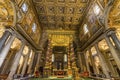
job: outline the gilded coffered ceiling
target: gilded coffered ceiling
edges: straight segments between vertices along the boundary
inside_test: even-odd
[[[69,46],[69,44],[73,41],[74,37],[74,33],[76,33],[74,31],[70,31],[60,30],[54,30],[50,31],[52,30],[47,30],[48,36],[50,37],[48,37],[50,41],[52,47],[53,46]]]
[[[35,6],[35,8],[39,17],[40,24],[43,26],[43,29],[61,29],[61,28],[65,30],[73,30],[77,29],[78,26],[77,25],[82,21],[82,17],[87,6],[89,0],[33,0],[33,2]]]

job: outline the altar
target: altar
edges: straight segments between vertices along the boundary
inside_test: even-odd
[[[55,76],[59,76],[57,77],[62,76],[67,76],[67,70],[53,70],[54,77]]]

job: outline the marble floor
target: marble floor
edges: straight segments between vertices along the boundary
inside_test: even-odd
[[[77,79],[71,78],[34,78],[30,80],[93,80],[95,79],[85,78],[81,78]]]

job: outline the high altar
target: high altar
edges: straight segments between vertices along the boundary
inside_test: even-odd
[[[76,70],[76,66],[75,61],[70,61],[74,59],[69,60],[71,59],[68,59],[68,57],[72,56],[68,54],[59,53],[55,53],[57,54],[52,54],[52,58],[51,62],[50,62],[45,65],[49,66],[45,68],[45,71],[48,71],[45,73],[49,73],[46,75],[51,76],[56,76],[58,77],[69,76],[67,75],[71,76],[69,75],[73,76],[72,75],[75,71]]]
[[[72,76],[76,74],[77,69],[75,59],[74,49],[73,46],[74,46],[73,43],[73,33],[75,32],[68,32],[68,34],[67,35],[63,35],[64,33],[64,31],[60,30],[62,31],[58,31],[50,32],[48,30],[49,35],[48,46],[46,54],[46,61],[44,70],[44,74],[47,76],[55,76],[59,77],[63,76],[61,77],[66,76]],[[53,35],[52,33],[56,33],[56,36],[55,34]]]

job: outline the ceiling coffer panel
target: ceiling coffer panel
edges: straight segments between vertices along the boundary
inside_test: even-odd
[[[88,0],[33,0],[34,5],[36,10],[39,17],[39,21],[40,23],[43,27],[43,29],[59,29],[61,28],[66,30],[66,29],[70,30],[77,29],[78,26],[77,26],[80,22],[85,10],[87,6]],[[46,26],[43,26],[44,25]]]

